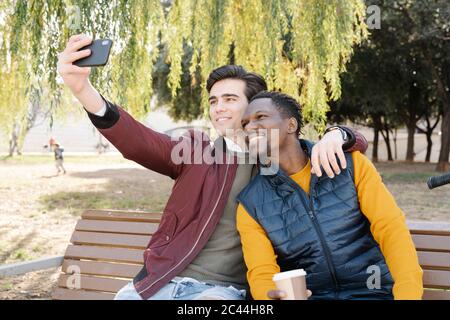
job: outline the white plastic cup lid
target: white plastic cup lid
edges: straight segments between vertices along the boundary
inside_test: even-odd
[[[272,280],[274,281],[278,281],[296,277],[305,276],[306,276],[306,271],[305,273],[304,269],[295,269],[297,270],[292,270],[284,272],[281,272],[274,275]]]

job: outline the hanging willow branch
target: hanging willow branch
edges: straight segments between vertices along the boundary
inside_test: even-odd
[[[368,35],[364,21],[365,9],[363,2],[358,0],[343,1],[335,0],[304,0],[300,1],[288,0],[250,0],[244,1],[232,0],[206,1],[184,0],[174,2],[169,15],[169,25],[171,29],[167,36],[166,42],[170,45],[168,60],[172,63],[169,81],[175,95],[181,74],[180,65],[183,41],[191,44],[194,50],[192,71],[200,69],[203,82],[212,69],[228,62],[228,54],[232,47],[235,63],[244,65],[247,69],[263,74],[266,78],[271,89],[284,91],[299,98],[303,105],[303,112],[307,121],[313,122],[319,130],[323,129],[329,99],[336,100],[340,95],[340,74],[345,70],[345,66],[351,55],[353,46],[359,44]],[[206,108],[206,98],[202,103]],[[191,23],[191,31],[187,30]]]
[[[59,0],[4,0],[0,7],[1,46],[2,76],[15,77],[29,86],[44,88],[52,113],[58,108],[69,108],[61,104],[61,84],[57,82],[56,69],[57,53],[63,49],[70,35],[82,32],[98,38],[107,37],[115,41],[110,63],[103,68],[92,70],[91,81],[102,93],[110,96],[138,117],[143,117],[148,111],[153,96],[164,96],[163,92],[155,91],[154,74],[162,75],[170,92],[169,105],[172,115],[186,119],[192,119],[199,116],[207,110],[206,92],[202,89],[209,73],[218,66],[233,62],[265,76],[271,89],[284,91],[301,99],[305,119],[314,124],[319,131],[323,129],[329,99],[336,100],[341,94],[340,77],[352,53],[352,48],[366,38],[365,7],[362,0],[175,0]],[[201,103],[191,97],[193,93],[201,95]],[[21,94],[23,99],[30,99],[24,90]],[[0,101],[8,95],[2,89]],[[21,61],[28,61],[26,66],[18,67]],[[11,74],[12,66],[16,66],[15,74]]]

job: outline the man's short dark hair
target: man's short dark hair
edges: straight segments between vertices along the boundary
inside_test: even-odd
[[[273,103],[280,112],[283,115],[288,118],[294,117],[298,123],[298,127],[296,131],[297,137],[300,133],[301,129],[303,126],[303,120],[301,112],[301,106],[299,102],[293,97],[283,93],[274,91],[264,91],[257,94],[251,98],[250,102],[259,99],[267,98],[271,99]]]
[[[244,81],[246,84],[245,94],[249,102],[253,96],[262,91],[267,90],[267,86],[266,82],[262,76],[258,74],[251,72],[246,71],[242,66],[238,65],[226,65],[218,68],[212,71],[207,79],[206,86],[208,93],[212,90],[211,89],[216,82],[226,79],[236,79]]]

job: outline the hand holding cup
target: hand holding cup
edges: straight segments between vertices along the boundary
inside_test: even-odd
[[[311,291],[306,289],[306,272],[302,269],[299,269],[278,273],[273,276],[273,280],[276,285],[278,290],[270,290],[267,294],[269,298],[277,300],[306,300],[312,295]]]

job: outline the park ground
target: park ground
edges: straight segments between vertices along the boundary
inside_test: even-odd
[[[117,209],[155,211],[160,212],[164,207],[173,183],[171,179],[150,171],[119,156],[111,155],[101,156],[67,156],[65,163],[68,174],[56,176],[56,171],[51,156],[28,156],[10,159],[0,158],[0,265],[58,255],[63,255],[78,218],[84,209]],[[422,163],[409,164],[402,162],[388,163],[384,162],[376,165],[382,176],[385,183],[396,199],[408,219],[413,220],[441,221],[450,222],[450,185],[429,191],[426,185],[426,179],[435,174],[434,169],[435,165]],[[56,268],[20,276],[0,279],[0,299],[49,299],[60,271]]]

